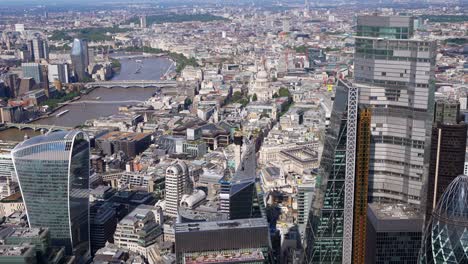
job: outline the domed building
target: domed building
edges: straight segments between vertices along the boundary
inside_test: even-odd
[[[440,263],[455,264],[468,263],[468,176],[464,175],[460,175],[449,185],[439,201],[432,215],[432,217],[427,227],[423,240],[423,244],[420,252],[419,263],[424,264]]]
[[[272,89],[270,81],[269,74],[264,70],[262,70],[257,73],[255,80],[252,85],[249,93],[253,95],[254,94],[258,95],[257,96],[258,100],[263,101],[265,101],[271,99],[275,91]]]

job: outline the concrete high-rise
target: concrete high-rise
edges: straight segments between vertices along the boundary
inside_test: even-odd
[[[45,59],[48,60],[49,58],[49,51],[47,41],[44,40],[40,38],[35,38],[31,40],[30,40],[28,44],[28,50],[30,54],[31,59],[36,62],[40,62],[41,59]]]
[[[143,14],[140,18],[140,27],[142,28],[146,28],[147,26],[147,22],[145,14],[144,16]]]
[[[371,202],[394,202],[418,205],[422,204],[422,192],[426,177],[424,174],[428,164],[429,152],[428,146],[430,131],[432,110],[434,97],[435,43],[431,41],[413,39],[413,18],[400,16],[384,16],[370,15],[357,17],[357,32],[354,62],[354,84],[359,90],[359,104],[371,108],[371,132],[372,138],[369,174],[369,197]]]
[[[69,82],[68,73],[68,65],[66,64],[49,64],[48,67],[48,81],[51,83],[55,83],[53,82],[57,80],[61,83],[67,83]]]
[[[297,217],[297,221],[302,241],[305,239],[305,230],[307,225],[309,214],[309,209],[311,205],[315,191],[315,182],[305,182],[299,185],[298,184],[297,199],[297,204],[298,210]]]
[[[128,249],[133,252],[140,254],[147,259],[151,253],[153,244],[162,241],[162,228],[156,221],[155,216],[153,211],[154,207],[147,205],[139,205],[118,223],[114,236],[114,241],[116,245],[122,248]]]
[[[183,195],[188,192],[189,179],[188,174],[188,166],[182,161],[177,161],[172,164],[166,169],[166,177],[165,184],[166,188],[165,201],[166,202],[165,209],[165,215],[173,217],[178,217],[178,208]]]
[[[464,168],[467,137],[467,125],[463,122],[459,122],[459,103],[455,100],[444,99],[436,101],[434,115],[434,122],[432,130],[431,149],[430,156],[429,173],[427,189],[426,212],[426,224],[430,220],[432,212],[436,207],[439,200],[449,184],[459,175],[464,174]]]
[[[90,63],[90,58],[89,53],[88,40],[86,39],[82,39],[82,44],[84,56],[85,67],[86,71]]]
[[[34,137],[17,145],[12,152],[14,166],[18,179],[30,227],[47,227],[50,231],[52,245],[65,247],[66,255],[74,255],[77,259],[76,263],[86,262],[90,252],[89,233],[89,143],[87,135],[79,131],[62,131]]]
[[[89,63],[89,59],[87,49],[87,42],[84,41],[79,39],[74,39],[72,46],[71,54],[72,66],[74,75],[77,81],[83,81],[87,76],[87,65],[88,67],[87,60]]]

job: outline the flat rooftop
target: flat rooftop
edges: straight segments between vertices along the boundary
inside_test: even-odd
[[[126,132],[114,131],[103,135],[97,139],[112,141],[113,140],[119,140],[134,141],[138,141],[143,139],[150,135],[149,133],[142,133]]]
[[[242,249],[242,253],[238,250],[204,252],[202,253],[190,253],[184,254],[184,263],[189,264],[220,263],[224,264],[229,263],[251,263],[253,262],[258,263],[262,263],[266,260],[261,249]]]
[[[368,205],[368,210],[367,212],[368,222],[372,225],[376,232],[422,232],[423,223],[423,217],[419,210],[414,207],[404,204],[384,204],[372,203]]]
[[[0,256],[21,256],[25,255],[28,251],[33,250],[34,247],[30,245],[19,246],[15,245],[9,245],[7,246],[0,246]]]
[[[144,218],[150,212],[155,209],[155,207],[147,205],[140,205],[137,207],[120,221],[121,224],[132,224]]]
[[[268,224],[266,220],[262,218],[252,218],[250,219],[245,219],[231,220],[211,222],[182,223],[182,224],[177,223],[175,226],[175,232],[178,233],[196,231],[209,231],[213,230],[234,229],[239,229],[260,227],[264,227],[268,228]]]
[[[402,204],[388,204],[370,203],[368,208],[371,208],[375,215],[379,219],[417,219],[421,217],[420,212],[414,207],[408,205]]]
[[[27,238],[36,237],[44,233],[45,230],[46,232],[46,229],[40,228],[15,228],[13,233],[9,236],[14,237],[20,237]]]

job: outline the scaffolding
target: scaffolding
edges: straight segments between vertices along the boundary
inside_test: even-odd
[[[357,157],[355,180],[354,222],[353,251],[353,263],[365,263],[366,232],[367,218],[368,184],[369,168],[371,132],[370,131],[371,113],[370,109],[366,108],[360,110],[359,116],[358,127],[357,150],[356,159]]]

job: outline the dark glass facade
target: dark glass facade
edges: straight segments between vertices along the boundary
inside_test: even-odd
[[[306,230],[307,234],[307,240],[306,263],[342,263],[344,208],[345,192],[344,188],[346,168],[347,119],[348,90],[343,86],[337,86],[330,125],[327,131],[324,149],[321,162],[319,175],[317,179],[317,194],[312,206],[309,218],[309,222]]]
[[[117,221],[117,216],[115,210],[116,209],[112,207],[112,203],[106,203],[102,201],[98,201],[90,206],[90,233],[91,253],[94,255],[98,249],[103,248],[108,241],[112,243],[114,242],[113,236],[116,229]]]
[[[256,184],[255,179],[247,181],[233,184],[231,187],[230,200],[230,214],[230,219],[237,219],[256,218],[262,216],[260,207],[258,201]]]
[[[375,244],[375,251],[369,249],[370,258],[374,257],[374,261],[365,262],[369,264],[373,263],[377,264],[404,263],[408,264],[413,263],[417,263],[417,252],[421,242],[421,232],[377,232],[373,229],[369,228],[370,235],[373,236]]]
[[[417,263],[418,255],[418,249],[421,245],[423,218],[421,214],[416,211],[414,207],[398,204],[391,205],[379,204],[368,204],[368,214],[366,236],[366,245],[365,264],[413,264]]]
[[[27,213],[30,227],[49,227],[52,245],[65,247],[67,254],[78,256],[78,263],[83,262],[89,253],[89,142],[87,137],[84,133],[76,131],[69,132],[56,132],[41,136],[35,137],[16,146],[12,153],[15,167]]]
[[[229,215],[230,219],[235,219],[258,218],[263,216],[265,207],[263,203],[263,194],[258,182],[256,174],[256,158],[255,145],[250,143],[249,142],[244,151],[241,162],[233,178],[229,181],[230,187],[224,186],[225,191],[229,190]]]
[[[432,132],[430,161],[429,168],[429,174],[427,191],[426,214],[426,223],[428,223],[431,217],[432,210],[436,207],[437,203],[449,184],[455,179],[457,175],[463,174],[464,168],[466,145],[467,128],[466,124],[440,124],[434,124]]]

